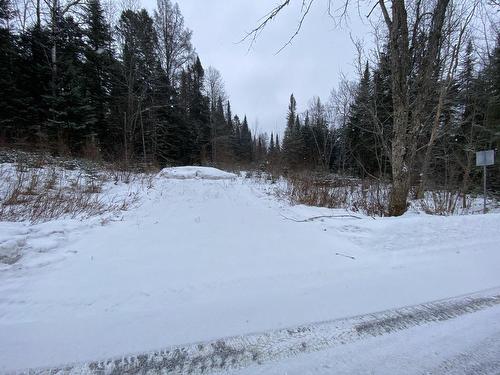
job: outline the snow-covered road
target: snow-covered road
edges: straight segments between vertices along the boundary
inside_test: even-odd
[[[31,370],[28,375],[42,375],[145,374],[191,375],[196,374],[323,374],[328,375],[332,373],[409,374],[435,373],[440,374],[497,374],[500,369],[500,288],[471,295],[360,316],[293,327],[284,329],[227,338],[168,348],[158,351],[54,368]]]
[[[442,375],[446,374],[461,375],[500,375],[500,306],[447,320],[443,317],[441,321],[419,325],[406,324],[404,329],[397,329],[372,337],[366,337],[360,341],[349,342],[319,351],[308,351],[274,361],[258,364],[253,364],[239,370],[225,372],[234,375],[341,375],[359,374],[384,375],[388,374],[409,375]]]
[[[89,361],[157,350],[167,347],[360,315],[467,294],[500,286],[500,214],[456,217],[433,217],[425,215],[410,215],[400,218],[341,218],[298,223],[285,218],[303,219],[320,215],[345,214],[334,210],[289,205],[266,193],[271,187],[243,179],[230,180],[176,179],[159,178],[154,189],[144,196],[141,206],[124,214],[122,219],[101,226],[98,219],[84,223],[63,221],[37,225],[0,223],[0,240],[5,237],[16,246],[29,246],[33,251],[14,264],[0,269],[0,371]],[[473,324],[483,325],[476,319]]]

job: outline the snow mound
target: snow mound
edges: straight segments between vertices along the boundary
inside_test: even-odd
[[[234,179],[237,177],[235,174],[227,172],[215,168],[207,167],[203,167],[187,166],[185,167],[181,167],[167,168],[163,169],[160,173],[160,177],[172,179],[196,179],[219,180],[227,180]]]

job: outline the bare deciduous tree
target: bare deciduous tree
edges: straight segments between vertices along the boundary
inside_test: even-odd
[[[395,216],[403,214],[407,208],[407,201],[412,181],[412,173],[416,156],[418,140],[429,123],[427,110],[435,88],[434,84],[439,74],[439,66],[438,61],[446,31],[445,26],[451,0],[435,0],[431,1],[417,0],[406,2],[402,0],[378,0],[369,15],[377,8],[380,12],[389,42],[390,65],[392,84],[393,118],[393,130],[390,154],[392,170],[392,188],[389,206],[389,214]],[[245,37],[253,42],[271,20],[293,1],[283,0],[251,31]],[[339,4],[341,17],[346,16],[350,0],[328,0],[329,12],[335,4]],[[302,0],[302,17],[292,38],[301,30],[303,18],[307,15],[314,0]]]
[[[211,66],[206,69],[206,76],[204,84],[204,88],[205,92],[209,99],[211,111],[210,112],[211,140],[212,138],[212,160],[217,160],[217,140],[219,136],[217,129],[217,125],[212,116],[216,111],[216,107],[219,100],[223,102],[227,101],[227,96],[222,76],[219,70]]]
[[[158,36],[159,50],[162,65],[168,77],[170,84],[175,85],[180,71],[194,56],[194,50],[191,41],[192,31],[185,27],[184,20],[177,3],[173,4],[170,0],[157,0],[157,9],[154,13],[155,28]]]
[[[209,66],[206,71],[205,76],[205,92],[209,98],[211,106],[215,106],[219,97],[221,98],[224,103],[227,99],[227,96],[223,79],[220,71],[213,67]]]

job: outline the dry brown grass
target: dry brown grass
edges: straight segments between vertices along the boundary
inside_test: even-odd
[[[82,218],[126,210],[139,199],[139,190],[152,188],[154,177],[150,174],[138,174],[131,171],[117,171],[109,166],[105,168],[101,165],[90,165],[85,162],[69,161],[63,163],[43,162],[36,158],[29,159],[23,158],[14,163],[8,163],[0,164],[0,221],[28,221],[32,223],[42,222],[64,217],[73,218]],[[121,182],[134,183],[129,192],[120,196],[112,196],[104,191],[105,184],[113,182],[117,184]]]
[[[473,199],[469,196],[464,197],[457,191],[446,191],[430,191],[425,193],[425,198],[421,199],[416,202],[417,209],[421,210],[428,214],[435,215],[445,216],[464,213],[468,213],[471,211]]]
[[[388,188],[386,184],[376,180],[362,180],[331,175],[300,174],[286,178],[286,187],[284,191],[280,191],[294,204],[304,204],[314,206],[333,208],[339,208],[363,213],[370,216],[383,216],[386,214],[388,205]]]
[[[362,213],[371,216],[383,216],[387,214],[390,189],[390,184],[377,180],[351,178],[333,175],[299,174],[286,178],[285,187],[277,188],[276,192],[280,197],[289,199],[292,203],[331,208],[339,208]],[[425,192],[425,198],[411,201],[411,209],[424,212],[428,214],[445,216],[471,213],[474,199],[468,195],[464,198],[458,191],[437,190]]]

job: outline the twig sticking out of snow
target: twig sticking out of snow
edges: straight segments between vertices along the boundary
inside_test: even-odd
[[[292,218],[287,217],[281,214],[281,216],[285,219],[300,223],[309,222],[310,222],[321,219],[328,218],[350,218],[361,219],[363,218],[353,215],[346,214],[344,215],[326,215],[313,217],[306,219],[300,220]]]
[[[356,258],[352,256],[347,255],[340,253],[336,253],[337,256],[340,256],[352,259],[352,260],[356,260]]]

